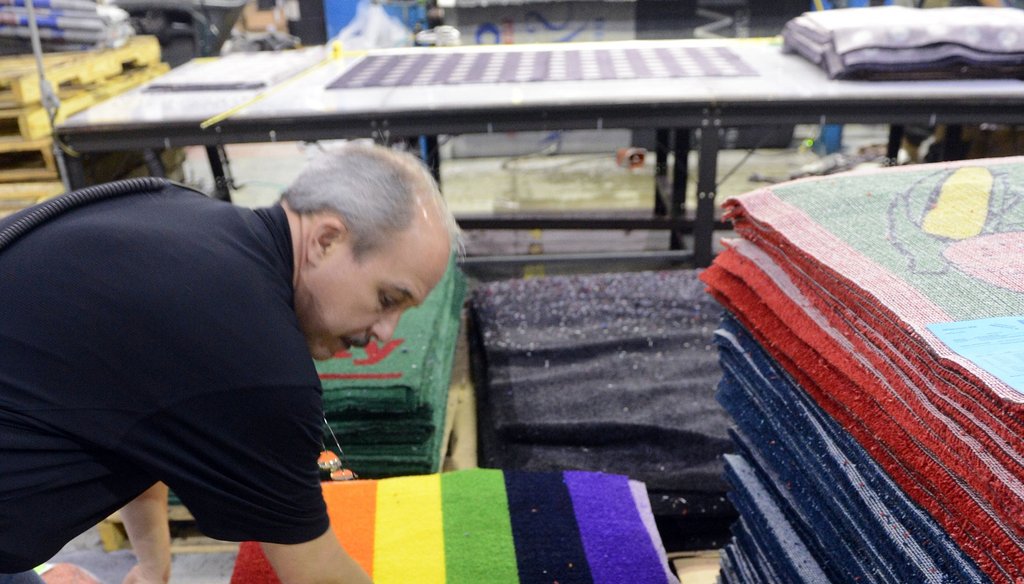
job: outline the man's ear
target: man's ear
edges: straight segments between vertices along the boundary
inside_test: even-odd
[[[326,213],[318,216],[310,233],[311,240],[309,248],[310,261],[316,262],[326,257],[332,247],[344,243],[348,238],[349,233],[345,224],[338,216]]]

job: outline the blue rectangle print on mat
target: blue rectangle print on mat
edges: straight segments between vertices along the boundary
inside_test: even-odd
[[[999,317],[956,322],[929,324],[928,329],[947,345],[951,350],[973,362],[1019,392],[1024,393],[1024,316],[1019,317]]]

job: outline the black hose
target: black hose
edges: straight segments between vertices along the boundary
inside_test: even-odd
[[[27,232],[39,225],[74,208],[96,201],[136,193],[144,193],[158,191],[174,183],[165,179],[149,177],[137,177],[88,187],[60,195],[33,207],[6,226],[0,232],[0,252]]]

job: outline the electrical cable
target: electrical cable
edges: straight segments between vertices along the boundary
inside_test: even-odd
[[[53,148],[55,160],[58,166],[58,174],[66,190],[71,188],[62,151],[67,151],[57,138],[54,131],[56,117],[60,107],[60,101],[46,77],[40,36],[35,9],[35,0],[25,0],[25,6],[28,11],[31,44],[36,64],[42,105],[47,113],[50,124],[51,133],[54,137]]]
[[[715,187],[716,193],[720,186],[736,172],[753,154],[765,144],[771,135],[769,131],[765,129],[755,145],[747,150],[747,151],[743,158],[736,164],[716,182]]]

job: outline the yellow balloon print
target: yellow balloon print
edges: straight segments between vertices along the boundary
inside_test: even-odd
[[[926,233],[957,240],[961,240],[976,236],[981,233],[987,218],[993,182],[993,178],[988,169],[980,167],[966,167],[956,170],[943,184],[934,205],[925,216],[921,227]]]

